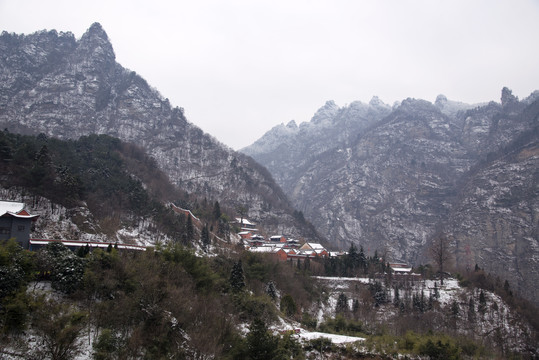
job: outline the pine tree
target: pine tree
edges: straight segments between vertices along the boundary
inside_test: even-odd
[[[218,220],[221,216],[221,212],[219,203],[217,200],[214,204],[213,212],[213,216],[214,220]]]
[[[394,298],[393,300],[395,307],[398,307],[400,302],[400,298],[399,289],[397,285],[394,290]]]
[[[241,292],[244,288],[245,287],[244,276],[241,259],[235,263],[231,272],[230,279],[230,285],[234,293],[235,292]]]
[[[387,295],[383,286],[379,281],[375,281],[375,282],[369,285],[369,288],[374,300],[376,308],[377,307],[378,307],[382,304],[387,302]]]
[[[479,297],[478,312],[482,315],[484,315],[487,307],[486,300],[483,290],[481,290],[480,293]]]
[[[468,309],[468,319],[470,322],[474,322],[475,320],[475,306],[474,302],[473,297],[470,297]]]
[[[289,317],[294,315],[297,311],[297,307],[295,302],[293,298],[290,294],[287,294],[281,298],[280,307],[281,311],[287,316]]]
[[[277,297],[277,294],[274,282],[273,281],[269,281],[266,285],[265,292],[266,290],[266,294],[268,294],[273,301],[275,301]]]
[[[335,310],[337,314],[347,313],[349,310],[348,304],[348,300],[347,296],[343,293],[341,292],[338,297],[336,306],[336,310]]]
[[[359,309],[359,303],[358,299],[354,299],[353,301],[352,310],[353,313],[357,313],[357,312]]]
[[[457,318],[459,314],[459,305],[457,301],[453,300],[453,301],[451,305],[451,313],[452,317]]]
[[[359,265],[363,270],[365,273],[367,266],[367,260],[364,251],[363,246],[360,246],[359,255],[358,253],[359,261]]]
[[[277,352],[277,340],[269,331],[264,321],[256,317],[249,327],[249,333],[247,336],[247,356],[249,359],[266,360],[271,360],[276,358]]]
[[[207,251],[209,247],[211,241],[210,240],[210,236],[208,228],[208,227],[207,223],[203,228],[202,230],[201,237],[203,247],[205,251]]]
[[[308,257],[307,256],[304,262],[304,266],[303,266],[306,271],[310,270],[310,258]]]
[[[355,274],[355,270],[359,265],[359,255],[356,248],[354,244],[352,243],[346,256],[345,261],[345,267],[346,267],[345,271],[347,275],[351,275],[354,276]]]
[[[189,214],[187,217],[186,230],[185,229],[186,238],[186,243],[190,242],[193,240],[194,236],[194,229],[191,217]]]

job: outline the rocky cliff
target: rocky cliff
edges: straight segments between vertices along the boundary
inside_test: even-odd
[[[293,210],[287,198],[265,169],[247,156],[229,149],[186,119],[182,108],[174,107],[142,78],[132,71],[126,69],[116,62],[113,48],[103,28],[95,22],[78,41],[71,33],[43,31],[28,35],[19,35],[3,32],[0,38],[0,127],[13,132],[32,134],[44,133],[49,136],[72,139],[89,134],[106,134],[143,146],[168,175],[173,183],[187,191],[209,200],[217,200],[230,209],[244,208],[247,215],[270,232],[278,231],[293,236],[315,237],[316,235],[293,216]]]
[[[451,237],[454,253],[454,263],[462,270],[477,264],[513,283],[519,292],[531,299],[537,299],[539,254],[538,225],[538,166],[537,139],[539,112],[538,91],[520,101],[505,87],[500,102],[472,105],[451,101],[440,95],[434,104],[423,100],[407,99],[391,107],[376,99],[368,104],[354,103],[342,108],[329,101],[317,112],[309,123],[282,125],[273,129],[252,145],[242,150],[266,166],[293,201],[331,242],[345,248],[351,243],[361,245],[371,253],[377,250],[393,260],[404,260],[416,265],[429,260],[426,252],[435,233],[442,231]]]

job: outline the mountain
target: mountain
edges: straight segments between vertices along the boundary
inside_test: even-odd
[[[99,23],[94,23],[78,41],[70,32],[43,31],[28,35],[20,35],[3,32],[0,38],[0,127],[11,132],[26,134],[43,134],[64,139],[74,139],[91,134],[106,134],[143,147],[176,186],[190,193],[196,193],[199,198],[218,202],[231,209],[239,209],[270,233],[277,232],[292,236],[318,239],[317,234],[296,216],[288,199],[266,170],[251,158],[226,147],[186,119],[183,109],[174,107],[141,77],[117,63],[113,49],[106,33]]]
[[[392,260],[403,260],[415,265],[428,262],[428,249],[436,234],[444,233],[452,240],[454,264],[461,270],[470,269],[476,264],[510,282],[519,293],[536,302],[538,298],[539,241],[537,236],[539,203],[537,142],[539,110],[539,91],[520,101],[505,87],[500,102],[472,105],[451,101],[441,94],[434,104],[423,100],[407,99],[391,107],[375,99],[368,104],[356,103],[340,108],[330,101],[317,111],[309,123],[276,126],[243,152],[265,165],[292,201],[331,243],[346,249],[352,243],[362,246],[370,253],[376,250]]]

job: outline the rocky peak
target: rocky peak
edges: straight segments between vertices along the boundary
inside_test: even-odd
[[[501,103],[504,108],[509,105],[515,104],[518,103],[518,98],[512,94],[512,90],[511,90],[506,87],[505,86],[502,90],[501,97]]]
[[[108,42],[109,40],[107,35],[100,23],[96,22],[94,22],[83,36],[83,38],[85,37],[98,38],[102,39]]]
[[[296,124],[295,120],[292,120],[285,126],[289,129],[294,130],[298,128],[297,124]]]
[[[439,112],[439,109],[430,102],[422,99],[406,98],[408,99],[403,100],[401,104],[397,110],[414,115],[419,113],[428,112],[433,112],[431,111]]]
[[[325,103],[325,105],[320,108],[315,114],[312,119],[311,122],[315,124],[319,124],[326,121],[331,120],[337,113],[339,109],[339,108],[333,100],[330,100]]]
[[[373,107],[387,107],[387,105],[377,96],[373,96],[369,102],[369,105]]]
[[[80,60],[86,59],[91,63],[100,68],[105,64],[112,65],[115,61],[115,54],[113,48],[105,31],[99,23],[94,23],[82,36],[78,43],[77,56]]]
[[[439,95],[438,95],[435,101],[435,105],[440,108],[442,108],[447,104],[448,100],[448,99],[445,95],[441,94]]]

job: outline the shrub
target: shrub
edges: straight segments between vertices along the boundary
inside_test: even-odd
[[[288,317],[292,316],[297,312],[297,308],[294,300],[291,295],[287,294],[281,298],[280,307],[281,311]]]

